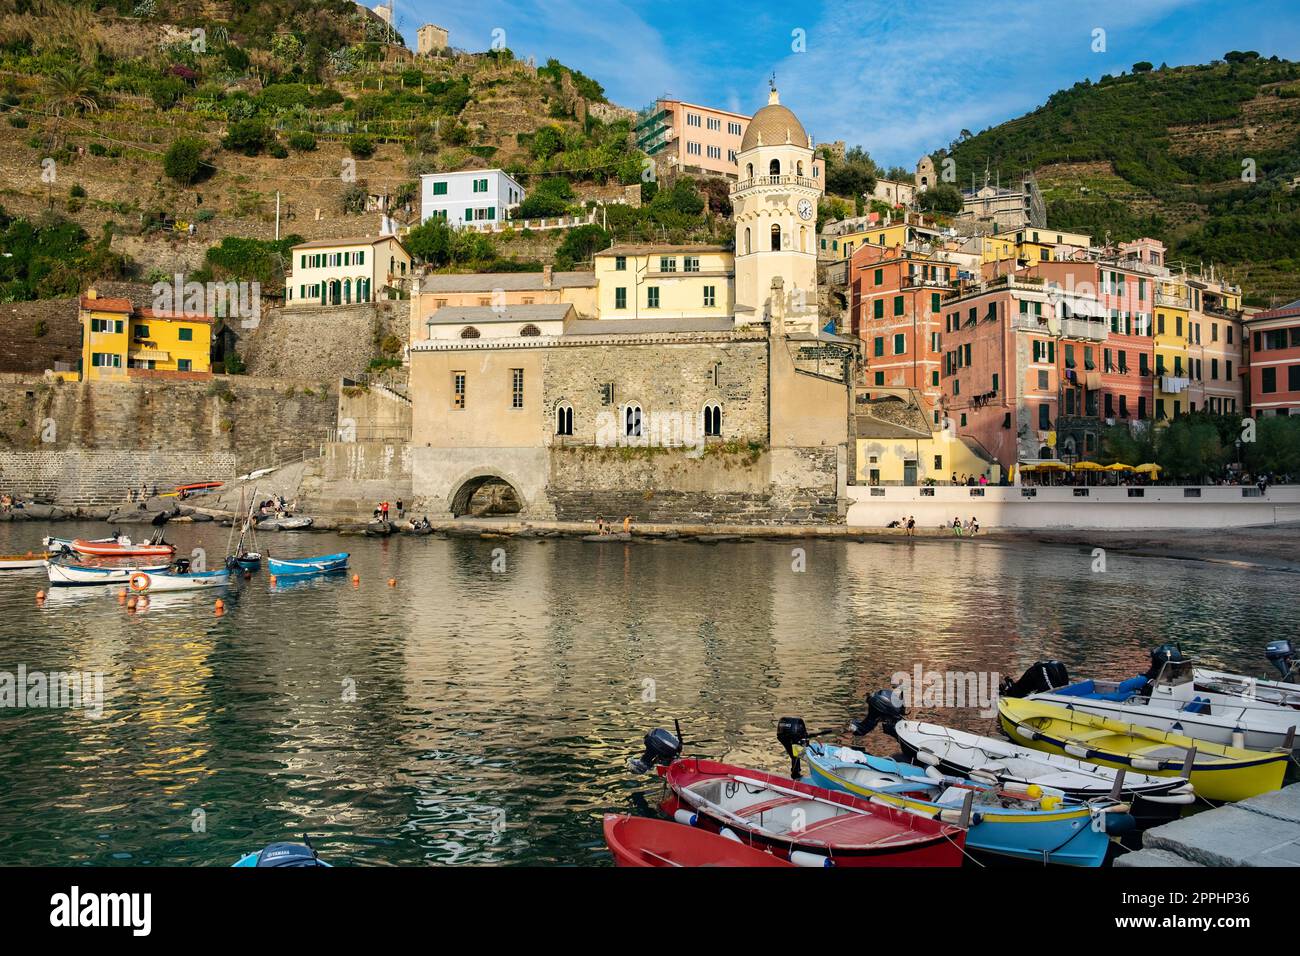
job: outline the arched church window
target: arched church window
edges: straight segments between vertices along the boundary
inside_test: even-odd
[[[704,433],[706,437],[721,437],[721,406],[715,402],[710,402],[704,406],[703,416]]]
[[[567,402],[560,402],[556,408],[556,434],[560,436],[573,436],[573,410],[571,405]]]
[[[772,176],[780,176],[780,160],[773,158],[769,165],[769,171]]]
[[[779,251],[781,248],[781,230],[780,225],[774,223],[771,228],[771,242],[770,247],[771,251]]]
[[[806,253],[809,251],[808,246],[808,228],[805,226],[800,226],[800,252]]]
[[[748,254],[752,251],[751,246],[751,231],[749,227],[746,227],[744,231],[743,254]]]
[[[533,324],[527,324],[519,331],[519,336],[524,337],[529,337],[540,336],[541,333],[539,328]]]
[[[754,174],[754,168],[752,163],[748,163],[746,168],[747,170],[747,178],[753,178]]]
[[[796,165],[796,175],[802,177],[804,172],[803,167],[802,161],[798,161]]]
[[[624,408],[624,437],[642,437],[642,407],[637,403],[629,403]]]
[[[465,339],[475,339],[480,338],[480,333],[478,329],[472,326],[468,326],[461,331],[460,338]]]

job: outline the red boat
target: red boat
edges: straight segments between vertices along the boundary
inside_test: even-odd
[[[656,768],[666,781],[670,792],[660,807],[667,817],[719,832],[726,827],[752,847],[804,866],[907,867],[960,866],[967,830],[937,820],[765,772],[688,757]]]
[[[605,841],[619,867],[789,867],[793,865],[788,860],[710,831],[661,820],[624,815],[606,814],[603,825]]]
[[[80,554],[104,557],[160,556],[169,556],[175,553],[175,546],[162,541],[150,542],[135,544],[127,537],[120,537],[112,541],[91,541],[83,539],[74,539],[71,544],[72,549]]]

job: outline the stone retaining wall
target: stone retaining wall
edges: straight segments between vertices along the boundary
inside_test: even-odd
[[[181,484],[206,480],[228,480],[236,474],[237,457],[234,453],[191,450],[98,450],[64,449],[60,450],[0,450],[0,485],[5,491],[69,506],[92,506],[125,502],[128,490],[143,485],[169,491]]]

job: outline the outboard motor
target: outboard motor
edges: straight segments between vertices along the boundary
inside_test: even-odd
[[[284,843],[270,844],[258,854],[255,866],[260,867],[312,867],[329,865],[320,860],[318,854],[309,844]]]
[[[1271,642],[1266,646],[1265,653],[1268,660],[1281,674],[1284,680],[1292,677],[1296,667],[1293,646],[1289,640],[1283,639]]]
[[[1022,698],[1035,693],[1044,693],[1070,684],[1068,672],[1063,662],[1055,660],[1037,662],[1028,669],[1019,680],[1013,681],[1009,678],[1004,679],[999,692],[1001,697]]]
[[[1161,675],[1167,664],[1181,663],[1184,659],[1180,649],[1176,644],[1165,643],[1152,650],[1150,654],[1151,665],[1145,676],[1151,681],[1157,680]]]
[[[862,736],[871,732],[879,724],[887,734],[893,735],[896,723],[905,716],[906,710],[902,696],[892,689],[882,689],[871,694],[867,700],[867,711],[862,719],[850,722],[849,728],[854,736]]]
[[[176,573],[185,574],[190,572],[190,560],[185,558],[179,558],[174,561],[173,566]]]
[[[627,766],[629,770],[638,774],[648,774],[656,765],[668,766],[681,755],[682,747],[679,737],[662,728],[656,728],[644,736],[645,751],[641,757],[629,759]]]
[[[806,745],[809,737],[805,722],[800,717],[784,717],[779,719],[777,726],[777,738],[785,750],[791,761],[791,778],[798,780],[801,776],[801,765],[800,758],[794,754],[794,747]]]

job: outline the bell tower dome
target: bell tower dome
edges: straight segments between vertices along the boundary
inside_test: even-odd
[[[784,331],[817,331],[816,249],[817,205],[823,191],[820,165],[815,158],[812,141],[793,112],[781,103],[774,82],[766,105],[754,114],[745,132],[737,158],[739,178],[731,190],[735,233],[737,324],[762,323],[783,315]],[[774,309],[771,297],[774,277],[781,277],[786,300],[782,309]]]

